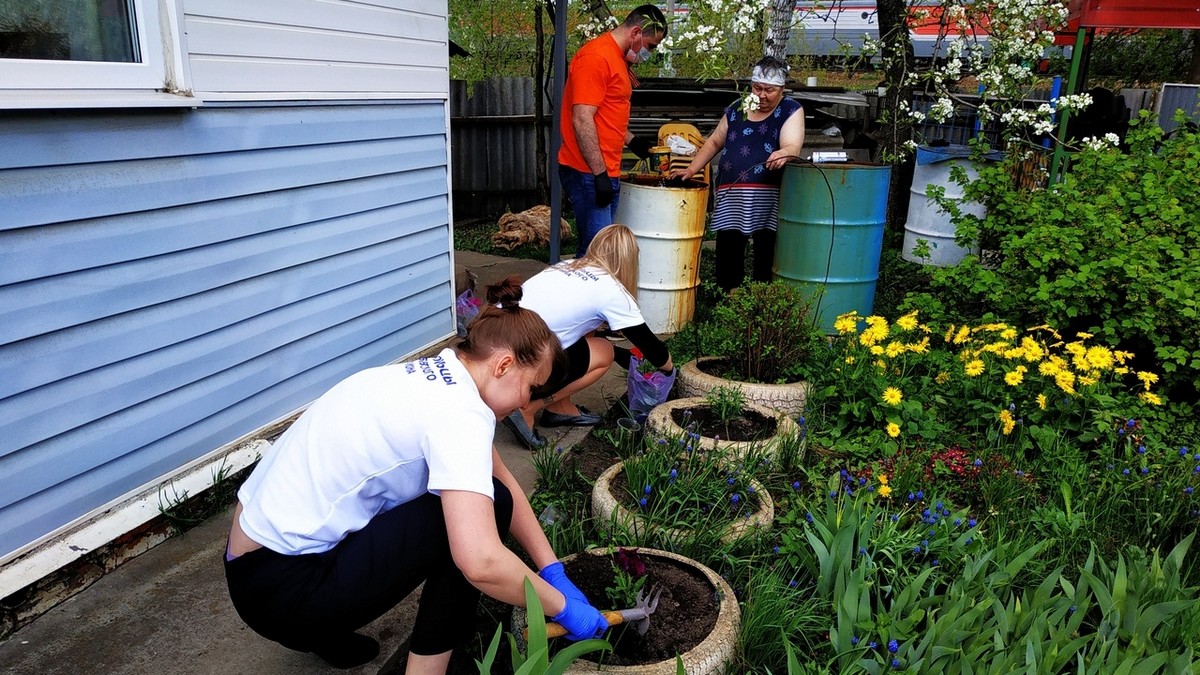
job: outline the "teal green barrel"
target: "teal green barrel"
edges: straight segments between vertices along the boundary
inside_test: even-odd
[[[793,162],[785,167],[781,189],[778,231],[774,263],[774,277],[798,286],[813,300],[819,326],[827,333],[834,333],[833,324],[837,316],[854,310],[865,316],[872,314],[886,214],[891,166],[865,163],[816,164]]]

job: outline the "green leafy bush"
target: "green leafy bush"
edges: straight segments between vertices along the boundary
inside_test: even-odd
[[[771,283],[757,282],[748,283],[734,290],[714,308],[712,320],[709,324],[711,355],[720,357],[735,371],[736,379],[766,383],[794,382],[804,378],[809,354],[820,345],[820,333],[814,321],[810,303],[799,289],[783,282],[776,281]]]
[[[1200,273],[1200,195],[1200,134],[1184,127],[1167,139],[1145,112],[1127,134],[1128,153],[1115,148],[1085,149],[1074,156],[1062,183],[1033,191],[1015,188],[1009,172],[1011,161],[979,169],[979,179],[964,185],[965,200],[977,200],[988,208],[984,218],[960,213],[953,216],[960,237],[977,239],[999,251],[999,262],[994,267],[970,256],[958,266],[934,271],[931,295],[910,299],[914,306],[958,312],[948,320],[979,318],[986,313],[1029,325],[1047,322],[1063,329],[1066,335],[1085,330],[1106,343],[1156,359],[1167,376],[1169,392],[1194,392],[1200,385]]]

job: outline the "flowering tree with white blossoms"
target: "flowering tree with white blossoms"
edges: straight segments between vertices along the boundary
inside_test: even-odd
[[[1055,29],[1064,27],[1068,11],[1063,0],[995,0],[985,3],[945,0],[936,5],[906,6],[900,20],[888,21],[880,2],[880,40],[869,40],[863,51],[879,55],[881,69],[887,74],[889,102],[886,120],[890,127],[885,150],[894,157],[902,157],[917,145],[911,129],[928,119],[941,123],[959,115],[973,112],[984,126],[1000,121],[1005,145],[1054,133],[1054,115],[1084,108],[1092,102],[1088,94],[1064,95],[1031,109],[1023,101],[1039,83],[1034,67],[1054,43]],[[937,24],[939,35],[934,47],[937,58],[918,68],[909,40],[909,24]],[[965,75],[974,75],[984,95],[968,99],[956,87]],[[913,109],[909,103],[918,90],[934,101],[925,111]],[[987,34],[986,42],[975,36]]]

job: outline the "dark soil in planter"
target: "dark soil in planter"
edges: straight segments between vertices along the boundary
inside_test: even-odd
[[[615,449],[607,442],[590,434],[582,441],[571,448],[569,457],[575,468],[589,483],[594,483],[601,474],[620,459]]]
[[[754,378],[748,376],[735,367],[727,359],[716,358],[704,360],[698,360],[696,364],[697,369],[708,375],[738,382],[757,383],[763,384]],[[802,377],[788,381],[789,384],[801,381]],[[778,381],[765,384],[779,384]]]
[[[616,665],[636,665],[671,659],[695,647],[711,633],[719,613],[719,603],[712,585],[699,571],[670,559],[641,554],[640,559],[645,563],[647,580],[645,587],[647,592],[656,585],[662,588],[657,609],[651,617],[649,628],[645,635],[639,635],[632,626],[619,626],[610,632],[607,639],[613,644],[614,652],[585,655],[585,659]],[[615,572],[611,556],[581,554],[564,564],[569,577],[598,609],[613,609],[606,595],[605,588],[614,585]]]
[[[740,416],[725,423],[706,405],[689,408],[677,408],[671,411],[673,421],[682,428],[698,430],[701,435],[708,437],[719,436],[721,440],[742,442],[767,439],[775,435],[778,421],[773,417],[765,416],[749,409],[743,410]]]

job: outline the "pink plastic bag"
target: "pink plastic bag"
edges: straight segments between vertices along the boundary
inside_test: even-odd
[[[668,374],[650,366],[647,372],[641,372],[644,361],[635,349],[631,357],[627,377],[627,389],[630,413],[637,417],[648,414],[654,407],[666,401],[675,381],[677,369]]]

